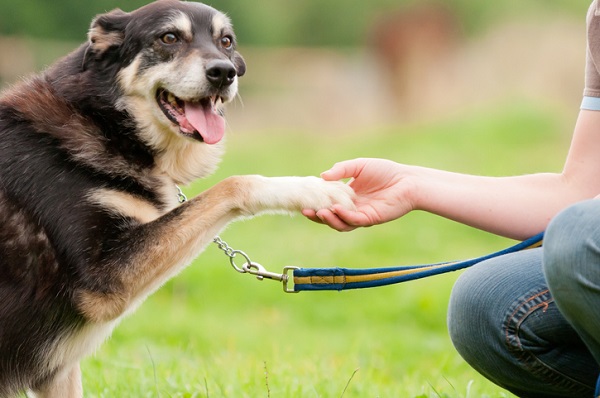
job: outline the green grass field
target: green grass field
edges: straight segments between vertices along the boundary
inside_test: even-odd
[[[189,268],[148,299],[135,314],[123,321],[108,342],[82,364],[86,397],[414,397],[513,397],[475,373],[455,352],[445,329],[446,308],[450,291],[458,272],[383,288],[343,292],[305,292],[298,294],[283,294],[280,284],[236,273],[215,245],[211,245]],[[266,175],[317,175],[338,160],[362,156],[391,158],[396,161],[477,174],[503,175],[560,170],[566,152],[575,115],[533,108],[523,103],[514,103],[457,116],[451,121],[334,135],[301,131],[238,133],[233,125],[228,137],[228,151],[217,174],[186,189],[191,196],[229,175],[258,173]],[[268,216],[232,224],[221,236],[231,245],[242,250],[270,270],[279,272],[284,266],[323,267],[336,266],[361,268],[421,263],[467,258],[497,250],[513,242],[423,213],[414,213],[394,222],[349,233],[339,233],[299,217]]]

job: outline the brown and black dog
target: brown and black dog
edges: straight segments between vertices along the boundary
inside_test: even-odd
[[[82,395],[79,361],[100,345],[123,317],[134,310],[150,294],[192,261],[223,227],[235,219],[263,212],[287,212],[307,208],[326,208],[337,202],[352,207],[352,190],[341,182],[329,183],[315,177],[286,177],[236,176],[228,178],[191,200],[179,206],[177,184],[185,184],[214,172],[223,149],[222,140],[226,128],[221,107],[237,95],[237,79],[245,73],[245,62],[236,50],[236,41],[229,18],[216,10],[200,3],[160,0],[129,13],[118,10],[94,18],[87,42],[43,73],[11,87],[0,96],[0,397],[11,396],[24,392],[40,397],[78,397]]]

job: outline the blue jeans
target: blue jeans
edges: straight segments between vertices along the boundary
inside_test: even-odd
[[[506,255],[477,264],[462,274],[454,286],[449,304],[448,321],[450,336],[457,350],[470,365],[491,381],[520,397],[593,397],[600,366],[600,200],[590,200],[572,206],[557,215],[547,229],[543,247]]]

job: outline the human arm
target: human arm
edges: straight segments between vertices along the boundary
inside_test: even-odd
[[[337,207],[317,211],[305,210],[304,214],[312,220],[324,223],[337,230],[346,231],[394,220],[413,210],[422,210],[494,233],[517,239],[524,239],[545,229],[549,221],[558,211],[572,203],[594,197],[600,192],[600,111],[581,110],[578,117],[570,150],[561,173],[545,173],[508,177],[496,177],[476,176],[402,164],[380,159],[358,159],[339,163],[321,175],[325,180],[352,178],[349,184],[356,192],[356,211],[350,211]]]

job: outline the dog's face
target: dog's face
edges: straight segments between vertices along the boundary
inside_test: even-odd
[[[91,52],[96,59],[117,57],[122,65],[116,77],[122,93],[118,106],[133,115],[145,142],[160,151],[174,145],[173,141],[193,139],[210,145],[219,143],[224,136],[225,122],[222,116],[222,104],[232,100],[237,95],[238,77],[244,75],[246,66],[243,59],[236,50],[236,41],[230,20],[222,13],[204,4],[171,0],[159,0],[128,14],[118,10],[99,16],[93,21],[89,35]]]

